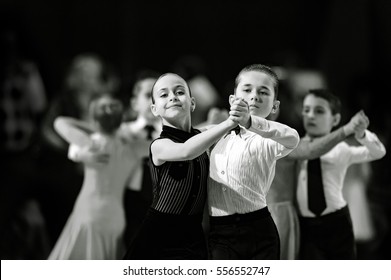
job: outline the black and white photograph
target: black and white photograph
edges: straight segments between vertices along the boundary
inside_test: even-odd
[[[366,262],[391,260],[391,179],[390,175],[391,115],[389,96],[391,92],[391,1],[383,0],[314,1],[304,0],[183,1],[95,0],[1,0],[0,5],[0,111],[1,199],[0,252],[2,261],[98,261],[113,260],[128,264],[141,261],[191,261],[195,263],[227,263],[227,270],[218,271],[224,275],[241,277],[242,269],[234,270],[232,261],[256,261],[260,261],[311,261]],[[266,276],[265,267],[258,267],[259,276]],[[122,275],[130,275],[132,268],[127,266]]]

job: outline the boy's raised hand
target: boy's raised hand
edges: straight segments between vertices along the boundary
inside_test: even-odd
[[[249,107],[247,102],[241,98],[238,98],[234,100],[234,101],[231,105],[229,114],[229,118],[234,121],[243,126],[247,128],[248,127],[250,126],[250,114]]]
[[[345,126],[344,124],[344,129],[346,136],[348,136],[356,132],[356,130],[360,130],[360,127],[365,127],[364,130],[368,127],[369,123],[369,120],[363,111],[364,110],[361,110],[355,114]]]
[[[360,112],[362,111],[359,111],[352,117],[348,123],[344,125],[344,130],[347,137],[355,132],[355,128],[359,122],[360,116]]]
[[[365,130],[368,128],[369,124],[369,119],[366,115],[362,109],[359,113],[358,118],[354,128],[355,136],[358,139],[363,138],[365,135]]]

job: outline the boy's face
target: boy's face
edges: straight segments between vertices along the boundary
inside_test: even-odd
[[[333,115],[330,106],[329,102],[324,98],[318,97],[312,94],[308,94],[304,99],[303,104],[302,117],[303,115],[303,124],[306,131],[309,136],[313,137],[317,137],[325,135],[331,132],[332,128],[338,124],[340,119],[340,114]]]
[[[154,95],[155,103],[151,105],[152,111],[155,116],[159,116],[167,120],[178,120],[179,118],[190,117],[190,113],[195,107],[195,103],[194,99],[190,95],[189,89],[184,79],[177,75],[173,74],[168,74],[158,80],[155,85],[153,93]]]
[[[134,89],[134,96],[131,101],[131,104],[133,109],[138,115],[143,117],[147,119],[148,120],[153,119],[155,118],[151,111],[151,107],[152,101],[151,97],[152,95],[152,89],[153,85],[156,80],[152,78],[148,78],[137,82]]]
[[[241,97],[248,103],[251,115],[253,115],[265,118],[273,111],[271,110],[277,110],[279,105],[279,101],[274,100],[275,95],[274,86],[274,82],[273,78],[263,72],[255,71],[241,73],[238,85],[235,92],[235,98]],[[232,95],[231,98],[232,101]]]

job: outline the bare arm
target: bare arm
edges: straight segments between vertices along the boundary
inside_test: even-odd
[[[300,140],[298,147],[289,154],[286,158],[295,159],[301,159],[301,160],[318,158],[332,149],[335,145],[344,140],[351,135],[361,127],[362,122],[366,120],[363,117],[364,114],[363,111],[359,111],[351,118],[349,122],[342,127],[338,129],[327,135],[320,137],[312,139],[305,138]]]
[[[167,161],[181,161],[190,160],[195,158],[200,155],[204,152],[213,144],[226,133],[238,124],[230,119],[228,119],[215,126],[207,130],[192,137],[183,143],[176,143],[169,139],[160,139],[153,142],[151,146],[152,156],[153,161],[155,165],[160,165]]]
[[[92,126],[86,122],[78,120],[74,118],[60,116],[55,119],[54,123],[54,127],[61,137],[65,139],[68,143],[75,144],[81,146],[89,145],[91,141],[89,135],[94,132]]]
[[[301,160],[318,158],[329,151],[337,144],[345,139],[347,135],[346,134],[343,126],[329,134],[319,138],[311,139],[307,138],[301,139],[296,149],[294,149],[291,153],[287,155],[287,158],[292,159],[297,159]]]

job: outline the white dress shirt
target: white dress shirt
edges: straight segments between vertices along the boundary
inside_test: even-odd
[[[290,153],[298,145],[299,137],[297,131],[281,123],[266,120],[262,118],[252,116],[252,126],[248,129],[241,127],[241,133],[237,135],[233,132],[221,138],[213,148],[210,154],[210,175],[208,183],[208,198],[209,214],[212,216],[223,216],[238,213],[249,213],[260,209],[266,207],[266,195],[274,178],[276,161]],[[285,146],[279,143],[285,143]]]
[[[337,211],[347,205],[342,192],[345,177],[348,167],[353,164],[372,161],[382,158],[386,152],[385,148],[376,135],[370,131],[366,130],[364,139],[357,139],[362,146],[350,146],[345,142],[341,142],[338,144],[331,150],[320,158],[321,162],[322,177],[327,208],[323,211],[322,215]],[[308,208],[307,183],[307,164],[308,160],[299,161],[299,170],[297,186],[297,200],[301,216],[308,217],[316,217]]]

